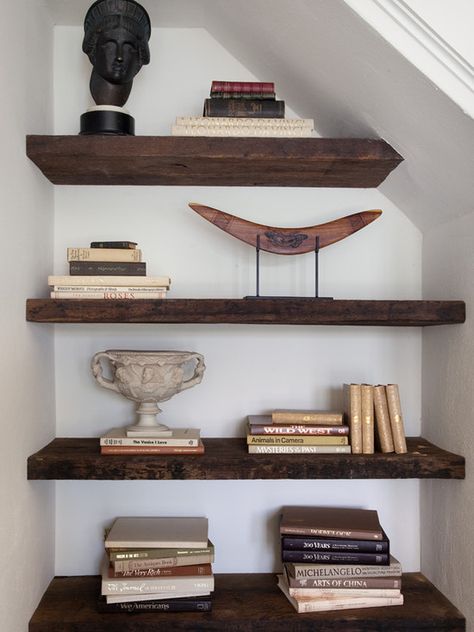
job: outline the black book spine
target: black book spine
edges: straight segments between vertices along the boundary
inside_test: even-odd
[[[313,564],[336,563],[352,564],[375,565],[389,565],[389,555],[385,554],[341,552],[297,551],[292,551],[282,550],[282,561],[287,562]]]
[[[138,601],[115,603],[107,603],[105,598],[99,600],[97,608],[100,613],[116,613],[120,612],[135,613],[158,612],[209,612],[212,608],[212,603],[210,599],[189,599],[185,598],[143,601]]]
[[[204,111],[203,115],[206,117],[233,117],[256,118],[284,118],[285,114],[285,102],[281,100],[247,99],[225,99],[207,98],[204,103]]]
[[[137,247],[137,242],[123,241],[95,241],[90,243],[90,248],[96,248],[119,249],[129,249]]]
[[[109,276],[146,276],[146,262],[99,262],[79,261],[77,262],[70,262],[70,275]]]
[[[383,541],[373,541],[337,539],[319,538],[293,537],[284,536],[282,539],[282,549],[286,550],[307,551],[317,551],[322,552],[331,551],[350,552],[389,553],[389,543],[388,539]]]

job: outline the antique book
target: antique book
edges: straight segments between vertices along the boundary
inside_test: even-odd
[[[234,92],[243,92],[247,93],[258,92],[275,92],[275,87],[274,82],[237,81],[223,81],[213,80],[211,84],[211,92],[225,92],[229,93]]]
[[[118,300],[150,299],[165,299],[167,295],[167,290],[156,291],[148,292],[107,291],[86,292],[82,291],[69,292],[59,291],[50,291],[50,298],[57,299],[95,299]]]
[[[207,98],[204,102],[203,116],[208,117],[233,117],[256,118],[284,118],[285,114],[285,102],[281,100],[243,99],[221,99]]]
[[[202,548],[208,545],[208,519],[204,517],[119,517],[114,522],[105,539],[106,548],[128,547],[147,548],[153,547],[174,548],[184,547],[195,548]]]
[[[161,600],[139,601],[129,601],[112,603],[103,597],[98,600],[97,608],[98,612],[104,613],[125,612],[129,613],[152,612],[208,612],[212,610],[212,602],[210,598],[202,597],[164,598]]]
[[[374,400],[375,422],[376,435],[379,443],[381,452],[386,453],[390,453],[394,451],[394,447],[392,437],[392,433],[385,386],[383,385],[376,385],[374,388]]]
[[[287,563],[286,566],[289,576],[299,579],[359,579],[369,577],[375,578],[376,577],[401,577],[402,571],[400,562],[390,555],[390,565],[367,565],[345,564],[315,564]]]
[[[135,249],[137,246],[137,242],[127,241],[94,241],[90,243],[90,248],[108,248],[129,249]]]
[[[368,384],[361,384],[361,408],[362,430],[362,452],[365,454],[374,454],[374,411],[373,386]]]
[[[389,565],[389,555],[382,553],[354,552],[350,551],[310,551],[288,550],[282,550],[282,561],[286,562],[314,564],[338,564]]]
[[[361,418],[362,414],[361,409],[361,384],[343,384],[344,406],[346,422],[350,428],[350,442],[352,449],[352,453],[357,454],[362,453],[362,422]]]
[[[127,428],[120,427],[112,429],[100,437],[100,446],[107,446],[152,447],[160,446],[177,447],[195,447],[199,445],[200,439],[200,430],[193,428],[172,428],[169,436],[151,437],[131,437],[127,436]]]
[[[389,553],[389,540],[384,532],[384,540],[358,540],[330,538],[320,538],[305,536],[283,536],[281,540],[282,549],[287,550],[310,551],[337,551],[350,552]]]
[[[169,276],[149,276],[145,277],[141,276],[133,277],[135,276],[122,275],[113,276],[107,275],[86,275],[82,276],[78,275],[68,275],[60,276],[50,275],[48,278],[48,286],[101,286],[108,287],[112,286],[117,287],[146,287],[162,289],[164,288],[168,289],[171,283]]]
[[[257,99],[261,99],[276,100],[276,92],[233,92],[215,91],[211,91],[210,94],[211,98],[218,98],[223,99],[230,98]]]
[[[69,269],[70,275],[77,276],[118,276],[146,276],[146,262],[140,262],[136,263],[132,262],[103,262],[83,261],[69,262]]]
[[[273,411],[271,415],[272,421],[275,424],[286,424],[341,425],[343,424],[343,412],[312,410],[287,410],[279,409]]]
[[[278,586],[282,591],[298,613],[314,612],[375,607],[383,607],[403,604],[403,595],[392,597],[349,596],[328,596],[317,598],[303,600],[292,597],[289,592],[289,588],[283,575],[278,575]]]
[[[212,564],[214,561],[214,552],[183,556],[153,557],[145,559],[133,559],[115,560],[112,563],[116,572],[128,572],[153,569],[161,569],[175,567],[184,567],[189,565]]]
[[[288,571],[287,564],[285,564],[284,568],[288,583],[290,587],[297,588],[333,590],[343,589],[347,590],[362,589],[400,589],[402,582],[401,576],[363,577],[358,576],[354,577],[305,577],[297,578],[291,575]]]
[[[258,137],[281,138],[307,138],[313,136],[313,131],[308,128],[289,128],[269,127],[259,128],[247,125],[237,126],[221,126],[217,127],[199,126],[183,126],[173,125],[171,131],[171,136],[198,136],[221,137]]]
[[[100,454],[107,454],[111,455],[115,454],[132,455],[136,454],[151,455],[200,455],[205,453],[205,445],[200,441],[197,446],[100,446]]]
[[[390,384],[386,386],[387,400],[395,452],[399,454],[407,452],[407,448],[405,434],[404,425],[401,408],[399,393],[399,388],[397,384]]]
[[[248,445],[248,453],[253,454],[351,454],[351,445],[337,446],[328,445],[324,446],[315,446],[301,445],[297,446],[279,445]]]
[[[114,577],[124,578],[128,577],[135,578],[164,577],[171,576],[169,577],[180,576],[196,575],[212,576],[212,568],[211,564],[203,564],[180,566],[172,566],[157,568],[135,569],[128,571],[120,571],[115,569],[113,564],[109,564],[108,573],[108,578],[116,578]]]
[[[299,129],[314,130],[314,119],[290,118],[279,119],[267,118],[204,117],[191,116],[176,117],[175,125],[181,127],[202,127],[217,128],[221,127],[228,128],[233,128],[250,127],[260,129],[280,129],[284,130]]]
[[[340,445],[348,445],[348,436],[328,436],[306,435],[302,436],[294,435],[289,436],[285,435],[272,436],[268,435],[247,435],[247,443],[253,445],[289,445],[293,446],[304,445],[331,445],[335,446]]]
[[[116,249],[76,247],[69,247],[67,250],[67,261],[118,261],[141,262],[141,249]]]
[[[335,538],[342,538],[368,540],[384,540],[384,534],[378,518],[377,510],[350,508],[326,507],[296,506],[283,507],[280,522],[280,533],[284,535],[288,534],[320,536]]]
[[[348,436],[350,428],[346,425],[325,425],[295,424],[273,424],[271,415],[249,415],[247,424],[248,434],[257,435],[318,435],[341,436]]]
[[[106,547],[110,559],[114,561],[119,560],[154,559],[163,557],[171,557],[186,558],[192,555],[214,555],[214,546],[209,539],[207,545],[199,548],[193,547],[170,547],[166,548],[162,547],[158,548],[154,547],[144,548]],[[186,562],[188,565],[192,562]]]

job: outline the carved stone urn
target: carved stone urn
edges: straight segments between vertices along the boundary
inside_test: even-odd
[[[127,428],[130,432],[142,432],[152,436],[171,433],[167,425],[157,423],[157,414],[162,412],[157,403],[167,401],[176,394],[201,382],[205,368],[203,355],[195,352],[178,351],[106,350],[95,354],[91,362],[92,372],[96,380],[102,387],[112,390],[137,403],[138,423]],[[108,361],[112,374],[112,380],[103,376],[102,360]]]

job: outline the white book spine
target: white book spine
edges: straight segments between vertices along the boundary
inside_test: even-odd
[[[66,286],[71,287],[82,286],[103,286],[108,287],[113,286],[115,287],[120,286],[132,287],[140,286],[167,288],[170,284],[170,278],[166,276],[139,276],[109,275],[105,276],[95,275],[61,275],[63,276],[50,275],[48,278],[48,286]]]
[[[259,129],[245,126],[239,127],[218,127],[214,128],[201,126],[180,126],[174,125],[172,128],[172,136],[197,136],[220,137],[269,137],[276,138],[300,138],[312,136],[312,131],[308,128],[297,128],[293,129],[277,128],[268,127]]]
[[[204,579],[201,577],[183,577],[181,578],[174,578],[172,582],[170,579],[158,580],[155,578],[147,580],[132,580],[128,579],[122,580],[114,580],[102,579],[102,595],[125,594],[162,593],[167,592],[169,593],[191,591],[214,591],[214,577]]]
[[[53,291],[66,292],[140,292],[144,293],[161,292],[166,292],[167,288],[163,286],[119,286],[121,285],[113,286],[90,285],[78,286],[74,285],[70,286],[62,285],[53,285]]]
[[[275,128],[305,128],[314,129],[314,123],[313,119],[292,119],[286,118],[282,119],[268,118],[225,117],[177,117],[175,125],[187,127],[195,126],[212,128],[217,127],[241,127],[264,128],[268,127]]]
[[[66,292],[52,291],[50,294],[50,298],[57,299],[97,299],[120,300],[147,299],[163,299],[167,296],[165,291],[151,292],[128,292],[124,291],[110,292]]]

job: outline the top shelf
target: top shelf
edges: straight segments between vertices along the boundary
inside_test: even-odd
[[[155,136],[63,136],[29,135],[26,140],[28,156],[53,184],[74,185],[183,185],[206,186],[281,186],[304,187],[355,187],[362,188],[377,187],[403,159],[387,142],[377,139],[283,138],[242,138]]]

